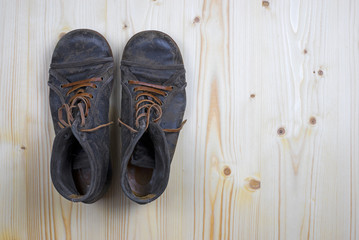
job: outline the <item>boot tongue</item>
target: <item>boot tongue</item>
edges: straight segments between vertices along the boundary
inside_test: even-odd
[[[74,118],[74,121],[73,121],[71,126],[72,132],[79,142],[80,141],[81,141],[80,133],[81,123],[81,119],[79,110],[76,109],[78,108],[74,108],[73,114]]]
[[[74,120],[72,124],[72,125],[77,127],[74,128],[74,127],[71,128],[76,129],[79,127],[81,127],[81,122],[82,122],[80,110],[78,104],[80,104],[84,110],[85,112],[85,106],[83,102],[79,102],[81,103],[76,103],[76,107],[72,108],[72,115],[74,118]]]
[[[155,145],[159,144],[157,140],[159,136],[156,136],[155,131],[154,131],[157,126],[158,125],[154,123],[150,123],[149,126],[146,131],[141,131],[138,133],[142,134],[137,142],[136,146],[135,147],[131,158],[130,161],[131,164],[138,167],[149,168],[154,169],[156,166],[156,160]]]

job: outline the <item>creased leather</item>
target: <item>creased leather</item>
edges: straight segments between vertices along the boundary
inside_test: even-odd
[[[179,49],[175,42],[167,34],[157,31],[145,31],[137,34],[130,39],[124,50],[121,65],[122,102],[121,107],[121,121],[127,124],[132,128],[135,128],[135,114],[136,93],[133,91],[136,86],[129,84],[130,80],[166,86],[173,86],[173,90],[169,92],[167,96],[162,96],[156,95],[163,102],[161,119],[157,123],[150,121],[147,131],[152,141],[155,154],[155,158],[151,159],[147,156],[140,156],[149,151],[138,146],[139,142],[144,133],[146,124],[144,118],[140,120],[140,126],[135,133],[126,127],[121,127],[122,156],[121,159],[121,185],[123,190],[127,197],[139,204],[146,204],[158,198],[165,190],[168,183],[170,171],[170,166],[177,143],[179,132],[164,132],[163,129],[175,129],[181,126],[186,104],[186,98],[185,89],[186,85],[185,74],[182,57]],[[150,193],[146,196],[137,196],[134,192],[129,183],[128,167],[129,161],[134,166],[153,168],[153,173],[149,183]]]
[[[50,168],[52,181],[54,186],[63,197],[71,201],[77,202],[92,203],[100,199],[107,190],[111,176],[111,170],[109,148],[109,127],[104,127],[92,132],[82,132],[81,129],[86,129],[93,128],[101,124],[108,123],[109,103],[109,98],[111,94],[113,82],[113,59],[111,49],[104,37],[95,31],[84,29],[78,29],[68,33],[60,39],[54,51],[52,58],[51,67],[49,71],[50,103],[51,112],[56,136],[53,143]],[[85,88],[86,92],[92,94],[91,107],[84,126],[80,126],[80,113],[74,109],[74,121],[70,127],[61,128],[58,123],[58,110],[63,104],[67,103],[73,94],[66,96],[67,89],[61,88],[61,85],[94,77],[103,77],[102,81],[96,83],[97,89]],[[91,173],[91,180],[87,192],[81,196],[75,185],[72,173],[73,167],[71,162],[68,157],[68,152],[75,140],[80,144],[87,158],[85,163],[80,161],[80,165],[89,164]]]

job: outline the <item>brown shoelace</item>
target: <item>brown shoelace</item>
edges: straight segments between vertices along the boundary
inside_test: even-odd
[[[75,120],[73,116],[72,109],[78,107],[80,112],[81,120],[81,126],[85,126],[85,120],[88,115],[89,110],[91,106],[91,99],[93,98],[92,94],[85,92],[85,87],[97,88],[97,85],[93,82],[98,82],[102,81],[102,78],[92,78],[90,79],[82,80],[66,84],[61,85],[61,88],[67,88],[71,87],[66,94],[66,96],[73,92],[77,90],[76,94],[69,99],[69,104],[63,104],[58,110],[58,115],[59,121],[58,123],[61,128],[70,127],[73,121]],[[90,129],[81,129],[80,131],[86,132],[90,132],[95,131],[103,127],[106,127],[114,122],[108,122],[110,123],[100,125],[94,128]],[[63,119],[63,108],[66,112],[67,122]],[[83,106],[84,103],[85,109]]]
[[[134,88],[134,92],[142,92],[137,94],[135,100],[138,101],[135,106],[136,114],[136,118],[135,122],[136,128],[139,128],[139,122],[141,118],[146,117],[146,124],[145,131],[149,126],[151,110],[154,109],[156,112],[157,118],[152,121],[158,122],[162,116],[162,109],[161,107],[163,103],[155,94],[160,95],[166,97],[170,91],[174,88],[171,86],[165,86],[147,83],[145,82],[130,80],[128,84],[140,85]],[[163,131],[168,132],[179,132],[182,128],[186,121],[186,120],[182,122],[180,127],[176,129],[163,129]],[[119,123],[123,125],[133,132],[139,132],[123,122],[118,118]],[[143,96],[152,98],[150,99],[146,98],[139,101],[137,100]],[[141,109],[145,109],[145,112],[140,114]]]

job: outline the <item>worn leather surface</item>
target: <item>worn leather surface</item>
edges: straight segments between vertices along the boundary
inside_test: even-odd
[[[105,192],[109,183],[111,172],[109,148],[109,127],[104,127],[92,132],[82,132],[81,129],[90,129],[109,122],[109,100],[113,83],[113,59],[111,49],[105,38],[95,31],[84,29],[79,29],[68,33],[60,39],[53,53],[49,75],[49,81],[50,93],[49,97],[53,123],[56,135],[53,144],[50,169],[53,185],[64,198],[76,202],[92,203],[98,200]],[[57,110],[73,96],[74,92],[66,96],[68,89],[61,88],[61,85],[95,77],[101,77],[102,81],[96,82],[97,88],[85,87],[85,91],[92,94],[91,105],[84,127],[80,123],[80,114],[78,109],[73,109],[74,120],[71,127],[60,128]]]
[[[122,100],[121,109],[121,120],[138,131],[133,133],[129,128],[122,126],[121,131],[122,150],[121,169],[121,185],[124,192],[130,199],[140,204],[146,204],[158,198],[164,191],[168,183],[170,171],[170,166],[176,146],[179,133],[177,132],[172,133],[164,132],[163,129],[178,129],[182,122],[186,104],[186,98],[185,89],[186,85],[185,74],[182,57],[179,49],[175,42],[167,34],[157,31],[145,31],[136,34],[129,40],[124,50],[121,65]],[[146,119],[142,118],[140,122],[140,127],[136,128],[135,124],[136,114],[135,110],[136,94],[134,91],[135,85],[129,84],[130,80],[135,80],[158,85],[169,86],[173,86],[173,90],[169,92],[167,96],[158,96],[163,103],[162,108],[162,118],[157,122],[153,122],[155,112],[151,113],[151,117],[148,129],[145,129]],[[149,172],[149,182],[143,185],[139,184],[141,180],[137,180],[131,174],[139,169],[144,172]],[[137,189],[133,189],[130,184],[134,182],[137,184]],[[146,194],[140,194],[136,193],[137,190],[146,192]]]

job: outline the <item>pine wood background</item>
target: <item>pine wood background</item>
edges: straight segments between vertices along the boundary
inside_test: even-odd
[[[0,239],[155,239],[244,239],[359,239],[359,4],[357,0],[121,0],[44,1],[40,0],[0,0]],[[117,67],[125,44],[135,32],[151,29],[164,31],[175,39],[182,51],[187,72],[187,123],[181,133],[171,170],[170,182],[164,195],[153,203],[143,206],[131,202],[122,194],[119,184],[119,129],[113,125],[111,135],[114,178],[110,189],[103,199],[93,205],[75,204],[61,198],[52,185],[49,173],[49,163],[54,133],[49,109],[47,80],[50,60],[55,44],[64,33],[77,28],[91,28],[103,34],[111,44]],[[113,92],[111,116],[114,120],[118,115],[121,96],[118,70],[115,87]]]

